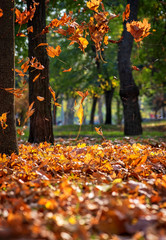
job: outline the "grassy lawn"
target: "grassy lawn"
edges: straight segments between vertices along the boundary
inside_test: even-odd
[[[99,136],[95,130],[95,127],[102,127],[103,134],[106,139],[108,139],[115,140],[116,138],[121,139],[124,137],[123,128],[123,126],[109,125],[83,125],[81,128],[80,135],[78,136],[83,137],[101,138],[101,136]],[[152,122],[145,122],[142,124],[143,128],[143,135],[140,137],[144,139],[150,138],[154,138],[156,139],[161,138],[166,139],[166,121],[154,121]],[[80,125],[66,125],[64,126],[55,126],[53,127],[54,133],[54,137],[56,138],[60,137],[65,138],[76,138],[78,134]],[[29,131],[28,127],[25,131],[25,135],[20,138],[26,141],[28,138]]]

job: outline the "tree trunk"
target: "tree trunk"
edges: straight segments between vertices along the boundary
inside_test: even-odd
[[[117,119],[117,125],[120,125],[121,124],[121,120],[120,107],[120,100],[117,96],[116,100],[117,102],[117,113],[116,111]]]
[[[103,124],[103,120],[102,107],[102,95],[98,100],[98,109],[99,123],[102,124]]]
[[[90,123],[89,124],[93,125],[94,123],[94,119],[96,106],[98,98],[94,96],[93,95],[93,99],[91,112]]]
[[[65,125],[73,125],[74,123],[74,105],[75,99],[73,98],[69,98],[67,101],[67,108],[65,114]]]
[[[15,114],[14,107],[14,95],[9,93],[4,90],[4,88],[14,88],[15,84],[14,71],[14,0],[9,0],[7,1],[1,1],[1,7],[3,11],[3,15],[0,19],[0,76],[0,117],[3,113],[7,113],[7,120],[6,124],[9,125],[3,130],[0,123],[0,153],[10,154],[13,152],[18,153],[16,134]]]
[[[29,100],[30,104],[35,101],[34,106],[35,110],[34,114],[30,117],[30,132],[28,141],[37,143],[46,141],[52,143],[54,142],[53,131],[51,111],[51,98],[49,88],[48,90],[49,84],[49,61],[47,53],[44,47],[36,47],[41,43],[46,43],[46,35],[40,35],[43,29],[46,25],[45,8],[45,0],[35,0],[40,4],[36,7],[36,11],[33,19],[28,24],[29,26],[33,26],[33,33],[29,33],[29,58],[36,57],[39,62],[45,67],[43,70],[35,70],[30,67],[29,76]],[[27,4],[28,8],[32,5],[33,1],[31,0],[27,0]],[[38,75],[40,73],[41,73],[40,77],[34,82],[33,81],[34,77]],[[37,96],[44,97],[44,101],[37,100]]]
[[[106,109],[106,115],[105,124],[112,124],[112,102],[113,94],[115,89],[113,88],[110,89],[112,90],[105,91],[105,95]]]
[[[124,134],[127,135],[138,135],[142,134],[141,119],[140,111],[138,102],[139,90],[134,81],[132,74],[131,62],[130,61],[131,54],[133,42],[133,38],[131,34],[126,30],[126,21],[124,21],[123,39],[122,40],[119,44],[118,57],[118,66],[120,81],[120,96],[123,104],[124,122]],[[128,0],[127,3],[130,4],[130,16],[128,22],[132,21],[137,19],[138,4],[138,0],[132,1],[134,0]]]

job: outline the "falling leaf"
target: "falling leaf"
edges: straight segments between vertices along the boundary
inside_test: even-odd
[[[79,44],[82,51],[84,51],[84,50],[87,46],[89,42],[86,40],[86,38],[81,37],[77,39],[79,39]]]
[[[123,12],[123,21],[125,21],[126,19],[126,22],[129,18],[130,14],[130,4],[127,4],[126,7],[125,12]]]
[[[4,113],[0,116],[0,121],[2,129],[6,129],[8,125],[6,124],[7,120],[7,114],[9,113],[6,112]]]
[[[81,126],[83,122],[83,116],[84,116],[82,104],[80,104],[80,106],[78,110],[77,115],[79,119],[80,123]]]
[[[63,72],[69,72],[73,69],[71,68],[67,69],[64,69]]]
[[[17,69],[15,69],[15,72],[17,72],[19,76],[24,77],[25,75],[21,70]]]
[[[42,46],[48,46],[48,43],[40,43],[39,46],[38,44],[36,48]]]
[[[144,19],[143,22],[139,21],[132,21],[131,23],[127,23],[126,25],[127,29],[127,31],[131,33],[131,35],[135,38],[133,39],[137,42],[144,40],[142,39],[146,37],[151,33],[149,31],[151,27],[151,23],[150,25],[146,19]]]
[[[48,56],[52,57],[53,59],[55,56],[59,56],[61,52],[61,47],[59,45],[54,49],[53,47],[49,46],[46,48]]]
[[[98,8],[102,0],[91,0],[87,2],[87,7],[90,9],[96,11],[94,12],[98,12]]]
[[[103,136],[103,133],[101,127],[97,128],[96,126],[95,128],[96,132],[100,135]]]
[[[132,69],[138,71],[140,71],[140,69],[135,66],[132,66]]]
[[[33,26],[31,26],[27,28],[28,34],[31,32],[33,33]]]
[[[104,44],[107,45],[108,45],[108,36],[105,36],[104,39]]]
[[[49,89],[52,95],[54,102],[56,101],[55,92],[51,87],[50,85],[49,88]]]
[[[44,101],[45,98],[40,96],[37,96],[37,99],[40,101]]]
[[[34,82],[38,79],[41,74],[40,72],[36,77],[35,75],[35,79],[34,77],[33,81]]]
[[[4,10],[0,9],[0,17],[4,16],[3,15],[3,11]]]
[[[80,91],[77,91],[78,94],[82,97],[81,101],[81,105],[82,104],[84,100],[88,95],[89,94],[88,91],[88,90],[84,93]]]

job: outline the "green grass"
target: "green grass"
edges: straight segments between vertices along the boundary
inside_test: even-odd
[[[123,126],[109,125],[82,125],[80,135],[80,137],[84,137],[101,138],[101,136],[99,136],[95,130],[95,127],[97,127],[101,126],[103,133],[104,137],[107,139],[115,140],[116,139],[123,139],[124,135],[123,130]],[[144,139],[150,138],[154,138],[157,139],[161,138],[166,139],[166,121],[154,121],[152,122],[145,122],[142,124],[143,128],[143,135],[140,137]],[[66,125],[64,126],[53,126],[54,136],[56,138],[60,137],[65,138],[76,138],[78,134],[80,125]],[[25,135],[20,138],[24,140],[28,140],[29,130],[28,128],[24,131]]]

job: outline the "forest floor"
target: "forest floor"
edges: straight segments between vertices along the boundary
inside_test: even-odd
[[[10,157],[5,155],[0,156],[0,240],[30,240],[35,239],[40,240],[44,239],[53,240],[144,240],[166,240],[166,143],[164,139],[163,130],[166,126],[148,126],[149,135],[152,131],[162,132],[156,138],[152,138],[152,135],[141,138],[121,137],[113,139],[104,139],[100,136],[98,137],[90,136],[80,137],[76,142],[75,138],[68,138],[56,137],[54,146],[47,143],[35,144],[30,144],[24,141],[19,141],[19,155],[12,154]],[[103,132],[107,132],[104,128]]]

